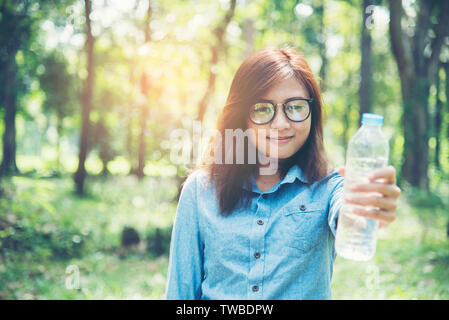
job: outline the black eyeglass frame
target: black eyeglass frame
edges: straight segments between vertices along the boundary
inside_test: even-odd
[[[313,98],[312,98],[293,97],[288,99],[283,103],[276,104],[271,101],[267,100],[261,100],[253,104],[249,110],[248,114],[251,122],[257,125],[262,125],[270,123],[275,117],[277,112],[277,106],[280,104],[283,106],[283,111],[287,119],[293,122],[302,122],[307,120],[310,116],[312,108],[314,102]],[[273,115],[271,119],[265,122],[261,123],[256,122],[251,119],[251,108],[258,103],[268,103],[272,105],[274,109],[274,111]],[[309,109],[307,115],[304,119],[300,120],[294,120],[290,119],[286,111],[287,103],[292,102],[290,101],[294,101],[298,100],[307,101]]]

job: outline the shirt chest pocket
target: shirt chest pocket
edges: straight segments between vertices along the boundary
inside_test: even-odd
[[[326,239],[326,228],[327,224],[326,209],[322,202],[312,202],[286,207],[282,212],[281,219],[286,232],[285,239],[286,252],[289,254],[304,254],[321,243]]]

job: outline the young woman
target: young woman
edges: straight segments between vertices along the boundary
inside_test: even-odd
[[[255,53],[244,61],[234,77],[226,103],[219,117],[217,127],[218,135],[209,142],[215,153],[214,161],[205,162],[189,175],[182,189],[172,235],[166,295],[168,299],[331,299],[330,285],[335,254],[334,243],[338,215],[342,202],[344,167],[337,172],[330,167],[323,145],[323,111],[319,88],[305,59],[293,49],[268,48]],[[399,189],[395,183],[395,171],[392,166],[375,172],[370,183],[358,186],[359,195],[350,201],[365,207],[354,213],[380,220],[383,226],[394,220]],[[243,151],[224,138],[229,131],[247,134]],[[257,150],[256,161],[250,161],[251,146]],[[244,163],[234,160],[243,153]],[[383,197],[373,197],[372,192],[378,192]]]

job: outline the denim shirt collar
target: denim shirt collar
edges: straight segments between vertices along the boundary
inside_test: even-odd
[[[280,186],[280,185],[288,183],[293,183],[297,179],[304,183],[307,183],[308,181],[302,170],[299,166],[298,164],[294,164],[288,171],[284,178],[270,189],[271,190],[266,191],[266,193],[270,193],[276,191]],[[257,186],[254,175],[251,175],[250,179],[250,183],[251,187],[250,189],[246,184],[244,184],[243,189],[253,192],[262,193],[262,192]]]
[[[306,183],[308,182],[307,178],[298,164],[295,164],[289,169],[286,175],[280,184],[287,183],[292,183],[296,180],[294,179],[299,179],[301,182]]]

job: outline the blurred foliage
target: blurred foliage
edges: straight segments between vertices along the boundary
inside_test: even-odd
[[[5,299],[162,299],[165,288],[171,227],[176,208],[176,181],[148,177],[139,182],[135,176],[114,176],[89,181],[89,197],[76,198],[71,191],[70,177],[42,179],[31,177],[17,177],[2,183],[0,226],[0,298]],[[449,251],[445,228],[447,213],[435,194],[433,202],[415,202],[416,191],[406,190],[400,202],[396,221],[387,228],[380,230],[376,257],[372,261],[363,264],[339,258],[335,262],[332,286],[334,299],[449,299]],[[130,226],[137,231],[141,242],[137,247],[125,249],[121,247],[121,232]],[[72,266],[79,272],[79,288],[69,288]],[[433,218],[431,223],[423,223],[422,219],[431,214]]]
[[[15,177],[9,180],[3,180],[1,187],[0,209],[0,297],[9,299],[14,298],[34,298],[29,292],[36,292],[37,297],[62,295],[68,298],[74,293],[78,296],[79,292],[62,292],[68,275],[63,273],[69,265],[76,265],[82,274],[89,274],[89,268],[94,268],[98,272],[104,267],[98,257],[108,256],[104,259],[121,259],[115,264],[131,264],[130,260],[142,259],[152,266],[151,260],[160,259],[165,264],[167,259],[171,233],[171,226],[176,208],[175,200],[177,189],[175,180],[148,178],[140,182],[134,177],[125,176],[120,178],[90,180],[89,196],[80,199],[71,193],[70,177],[42,179],[30,177]],[[121,231],[131,225],[138,233],[141,240],[138,248],[128,249],[121,247]],[[108,276],[100,273],[93,280],[95,287],[108,280]],[[162,294],[165,275],[158,278],[158,295]],[[150,280],[142,274],[143,284]],[[54,286],[58,287],[58,293],[51,293]],[[147,286],[146,289],[149,293],[155,287]],[[126,280],[138,284],[137,279],[131,279]],[[16,289],[17,282],[22,283]],[[120,284],[117,290],[123,290]]]
[[[25,1],[16,10],[27,8],[29,28],[15,57],[18,68],[17,164],[23,175],[0,179],[0,299],[47,299],[161,298],[164,290],[171,230],[177,203],[178,183],[194,163],[174,163],[171,158],[172,134],[178,128],[191,141],[199,103],[206,89],[210,66],[213,31],[229,7],[229,1],[94,0],[91,15],[95,45],[95,79],[93,105],[90,120],[94,128],[89,140],[87,196],[74,196],[71,175],[76,171],[80,122],[80,93],[87,76],[85,53],[85,23],[83,1]],[[225,35],[225,45],[217,65],[212,67],[217,74],[215,91],[210,100],[203,124],[203,134],[213,129],[219,113],[225,102],[233,75],[243,59],[253,51],[268,46],[292,46],[302,52],[316,75],[324,75],[325,146],[335,166],[343,165],[346,144],[359,125],[358,93],[360,81],[360,34],[362,27],[362,1],[307,0],[299,1],[240,0]],[[440,138],[440,167],[436,168],[432,159],[429,164],[430,192],[415,190],[402,181],[398,170],[398,180],[404,191],[396,222],[383,231],[375,261],[364,269],[348,261],[337,259],[333,284],[334,298],[415,298],[436,299],[449,297],[449,251],[445,230],[449,217],[447,211],[449,195],[449,117],[447,92],[442,89],[439,97],[443,104],[441,132],[429,140],[431,159],[435,154],[435,139]],[[390,163],[398,169],[403,160],[401,88],[388,37],[388,9],[385,1],[376,1],[372,29],[373,111],[385,115],[384,131],[390,140]],[[144,135],[146,147],[145,177],[140,183],[132,173],[136,169],[142,107],[148,107],[149,113]],[[121,232],[129,226],[139,234],[139,244],[131,248],[121,247]],[[65,282],[68,277],[67,266],[78,266],[81,278],[79,289],[68,289]],[[149,23],[150,41],[145,43],[146,15],[148,4],[152,7]],[[148,96],[143,95],[140,83],[143,72],[149,79]],[[430,99],[431,115],[435,114],[436,89],[432,87]],[[416,13],[415,1],[407,1],[406,11],[412,16]],[[376,274],[380,275],[367,285],[367,275]],[[8,28],[1,28],[0,37],[8,37]],[[443,89],[447,76],[442,70],[440,74]],[[0,99],[0,117],[4,117],[4,108]],[[0,120],[0,134],[6,126]]]
[[[81,237],[81,233],[71,221],[61,221],[53,204],[49,201],[54,190],[52,185],[44,183],[27,186],[22,184],[19,177],[19,186],[9,181],[4,181],[2,185],[2,190],[4,197],[0,199],[0,208],[2,213],[0,217],[0,253],[8,258],[18,254],[22,254],[27,251],[31,251],[44,258],[51,258],[62,259],[74,256],[79,256],[86,240]],[[19,189],[26,187],[23,191]],[[37,193],[40,197],[35,197]]]
[[[446,234],[447,214],[446,207],[441,207],[438,200],[434,203],[428,202],[425,206],[415,207],[412,203],[417,191],[407,190],[400,199],[396,221],[387,227],[379,230],[376,256],[372,261],[360,263],[347,260],[337,257],[332,285],[333,297],[337,299],[384,299],[407,300],[416,299],[423,300],[445,300],[449,298],[449,245]],[[428,223],[422,223],[426,218]]]
[[[102,159],[104,169],[116,158],[125,157],[131,162],[130,170],[136,166],[142,104],[147,104],[149,115],[145,132],[146,155],[148,160],[171,159],[168,145],[172,130],[182,127],[189,128],[191,120],[196,117],[198,105],[206,89],[214,28],[228,8],[228,1],[141,1],[124,2],[116,1],[94,1],[92,15],[93,31],[96,38],[95,61],[94,107],[90,118],[95,130],[90,139],[90,153]],[[250,52],[268,46],[292,46],[302,52],[317,75],[325,68],[324,99],[327,118],[325,129],[326,146],[336,166],[343,164],[345,145],[358,126],[359,117],[358,94],[360,79],[360,33],[362,22],[361,1],[289,1],[245,0],[238,3],[235,15],[227,29],[224,53],[214,69],[218,74],[215,92],[209,104],[203,125],[205,129],[213,129],[219,111],[223,107],[233,74],[244,57]],[[26,50],[20,50],[16,58],[23,87],[17,123],[18,154],[34,155],[56,163],[60,152],[62,167],[53,166],[55,171],[65,172],[68,158],[76,154],[80,123],[80,90],[87,76],[85,63],[83,1],[65,1],[53,8],[43,4],[31,13],[37,26]],[[373,25],[370,30],[373,41],[373,111],[385,115],[385,131],[390,139],[391,151],[390,161],[397,169],[401,166],[404,139],[402,135],[400,82],[388,39],[388,9],[385,2],[377,1],[374,13]],[[444,110],[440,139],[440,170],[446,179],[449,173],[449,161],[446,153],[447,145],[448,116]],[[144,70],[150,80],[148,100],[141,93],[140,80]],[[145,22],[148,3],[151,7],[149,26],[151,40],[145,44]],[[178,174],[183,175],[184,165],[178,165]],[[448,101],[443,93],[441,98],[444,106]],[[64,131],[58,135],[58,122]],[[432,154],[436,144],[429,142]],[[62,121],[55,121],[56,113]],[[411,5],[407,10],[417,10]]]

